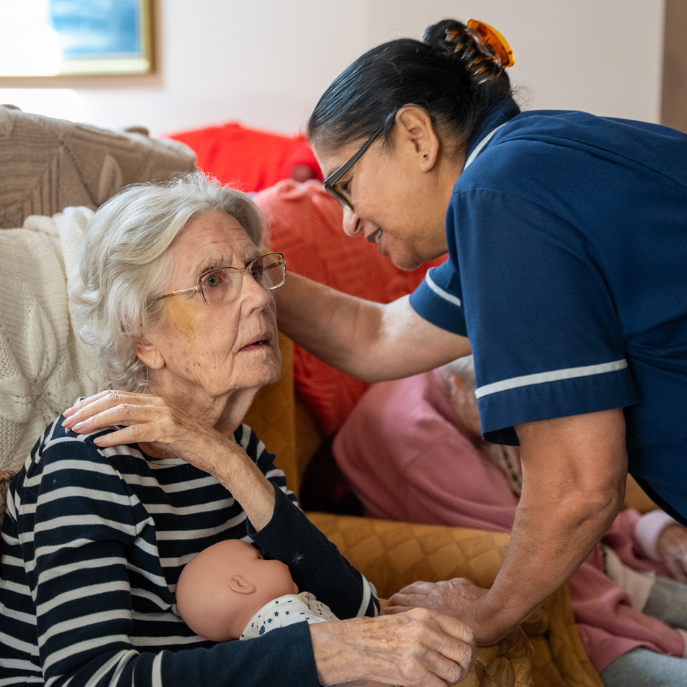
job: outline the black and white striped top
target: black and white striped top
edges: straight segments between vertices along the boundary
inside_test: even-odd
[[[49,426],[10,486],[0,565],[0,686],[33,684],[81,686],[109,685],[178,686],[318,685],[309,632],[304,622],[254,639],[213,644],[195,635],[176,614],[174,591],[182,567],[201,550],[223,539],[240,538],[257,543],[267,555],[287,563],[300,590],[311,592],[341,618],[378,614],[378,603],[374,589],[298,509],[295,495],[287,489],[283,472],[273,465],[273,457],[247,425],[239,428],[233,436],[275,487],[276,503],[272,521],[256,534],[241,507],[213,477],[180,459],[156,460],[145,455],[136,444],[102,449],[92,443],[101,432],[80,436],[61,427],[62,417]]]

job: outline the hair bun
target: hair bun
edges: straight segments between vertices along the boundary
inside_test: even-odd
[[[459,21],[450,19],[446,19],[427,27],[422,38],[422,42],[440,52],[444,53],[448,56],[455,54],[455,46],[447,38],[447,31],[465,31],[468,27]]]
[[[427,27],[422,41],[436,52],[450,59],[456,60],[460,70],[466,74],[474,88],[480,88],[484,83],[496,81],[503,72],[500,60],[495,58],[495,53],[492,47],[484,42],[473,29],[456,20],[447,19]]]

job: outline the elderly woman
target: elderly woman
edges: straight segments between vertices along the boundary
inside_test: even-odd
[[[261,254],[262,217],[248,197],[194,174],[165,185],[131,187],[100,208],[89,225],[82,256],[83,291],[77,295],[84,339],[93,345],[116,389],[77,403],[48,427],[10,487],[0,578],[0,613],[3,617],[0,650],[0,684],[111,685],[315,685],[365,679],[408,685],[441,685],[459,680],[468,671],[474,654],[471,631],[458,621],[423,609],[398,616],[377,617],[379,605],[372,587],[303,516],[273,459],[242,419],[260,386],[278,379],[280,366],[273,292],[285,279],[285,263],[279,253]],[[325,602],[343,622],[294,625],[250,641],[212,644],[195,635],[176,614],[174,591],[182,567],[205,547],[232,537],[255,542],[269,556],[287,563],[298,586]]]

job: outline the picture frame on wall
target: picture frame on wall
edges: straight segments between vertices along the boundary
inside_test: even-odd
[[[130,74],[146,74],[153,71],[153,0],[22,0],[15,2],[0,0],[0,77]]]

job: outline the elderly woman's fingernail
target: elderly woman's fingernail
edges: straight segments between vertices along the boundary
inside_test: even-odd
[[[85,427],[87,423],[87,421],[81,421],[83,422],[79,422],[72,427],[71,429],[74,431],[79,431]]]

